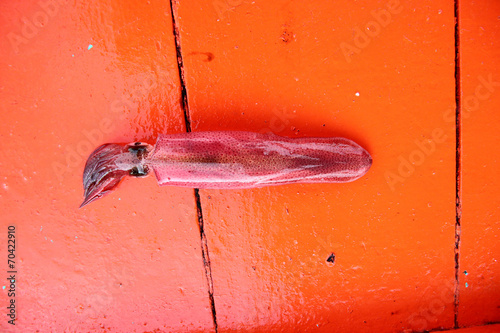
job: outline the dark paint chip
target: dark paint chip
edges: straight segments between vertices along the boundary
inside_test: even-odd
[[[333,252],[327,259],[326,261],[333,264],[335,261],[335,255]]]

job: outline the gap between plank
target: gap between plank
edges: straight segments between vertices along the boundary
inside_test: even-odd
[[[214,328],[216,333],[218,332],[218,328],[214,296],[214,291],[212,273],[208,247],[208,243],[204,228],[204,222],[202,210],[201,199],[199,193],[199,189],[195,188],[194,191],[194,195],[196,204],[198,224],[199,228],[203,263],[206,280],[207,281],[208,293]],[[176,20],[176,13],[177,11],[174,2],[177,0],[170,0],[170,6],[172,19],[173,31],[175,41],[178,69],[181,88],[181,105],[184,115],[187,133],[191,132],[191,121],[187,93],[184,71],[183,59],[181,50],[179,29]]]
[[[455,29],[455,91],[456,113],[456,180],[456,209],[455,232],[455,244],[454,248],[455,260],[455,281],[454,304],[454,327],[455,329],[459,328],[459,302],[460,280],[460,253],[461,231],[462,201],[461,200],[462,193],[461,170],[461,116],[461,93],[460,70],[460,54],[459,43],[460,39],[459,12],[459,0],[454,0],[454,7]]]

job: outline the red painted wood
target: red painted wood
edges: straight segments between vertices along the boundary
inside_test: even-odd
[[[117,332],[212,331],[213,327],[201,257],[200,240],[192,189],[160,189],[154,179],[125,181],[119,192],[81,210],[83,166],[89,153],[103,142],[123,142],[156,138],[159,133],[184,132],[184,118],[179,104],[180,91],[169,3],[158,1],[132,3],[120,1],[76,3],[70,2],[23,1],[1,3],[0,91],[1,111],[0,133],[3,144],[1,162],[0,203],[2,213],[0,219],[0,300],[1,308],[0,331],[11,330],[6,316],[8,297],[6,285],[7,226],[16,225],[17,313],[16,332]],[[11,44],[5,36],[22,35],[22,44]],[[40,3],[52,3],[54,7],[43,7]]]
[[[373,156],[373,166],[365,177],[349,184],[307,184],[245,190],[200,190],[200,196],[208,247],[219,332],[262,332],[407,332],[454,327],[455,257],[455,153],[454,2],[449,0],[425,1],[314,2],[205,0],[175,3],[192,131],[241,130],[292,137],[345,137],[362,145]],[[82,172],[87,155],[102,143],[154,142],[159,134],[184,133],[186,129],[169,1],[150,1],[133,3],[113,0],[104,2],[30,1],[0,3],[0,136],[2,140],[0,186],[0,292],[0,331],[13,331],[8,320],[7,227],[16,225],[16,286],[17,332],[214,332],[201,246],[196,206],[192,189],[158,186],[154,178],[125,180],[118,191],[78,211],[82,198]],[[459,2],[462,99],[462,216],[458,318],[460,327],[499,321],[498,176],[498,96],[496,83],[499,59],[497,40],[499,8],[496,1]],[[498,324],[463,329],[456,332],[498,332]]]
[[[181,1],[178,8],[181,41],[193,131],[234,130],[270,131],[289,137],[344,136],[361,144],[373,156],[373,166],[364,178],[348,184],[292,185],[254,190],[201,190],[200,194],[211,258],[218,323],[221,332],[242,331],[286,332],[293,331],[335,332],[352,331],[394,332],[453,327],[455,187],[455,123],[443,121],[443,115],[455,102],[454,75],[454,17],[452,1],[374,1],[363,4],[351,1],[331,2],[258,2],[209,0],[193,3]],[[326,261],[334,253],[335,263]]]
[[[460,256],[460,294],[459,322],[460,326],[479,325],[490,322],[500,322],[500,198],[499,194],[500,178],[498,171],[500,167],[500,161],[497,147],[500,143],[500,115],[498,111],[500,104],[500,49],[498,43],[498,32],[500,28],[500,3],[496,1],[472,2],[460,1],[460,53],[462,121],[462,217]]]

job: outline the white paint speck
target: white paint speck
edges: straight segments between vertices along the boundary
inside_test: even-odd
[[[356,91],[355,96],[359,96],[358,97],[361,95],[359,94],[361,93],[357,92]]]

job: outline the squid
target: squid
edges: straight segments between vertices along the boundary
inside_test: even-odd
[[[227,131],[213,131],[211,132],[193,132],[178,134],[160,135],[154,146],[148,143],[138,142],[127,144],[108,143],[102,145],[90,154],[85,166],[83,174],[84,200],[80,208],[100,198],[115,189],[125,176],[144,177],[153,171],[160,186],[169,185],[202,189],[242,189],[298,183],[338,183],[351,182],[365,175],[372,165],[371,155],[358,144],[348,139],[339,137],[321,138],[287,138],[270,133],[266,134],[249,132]]]

